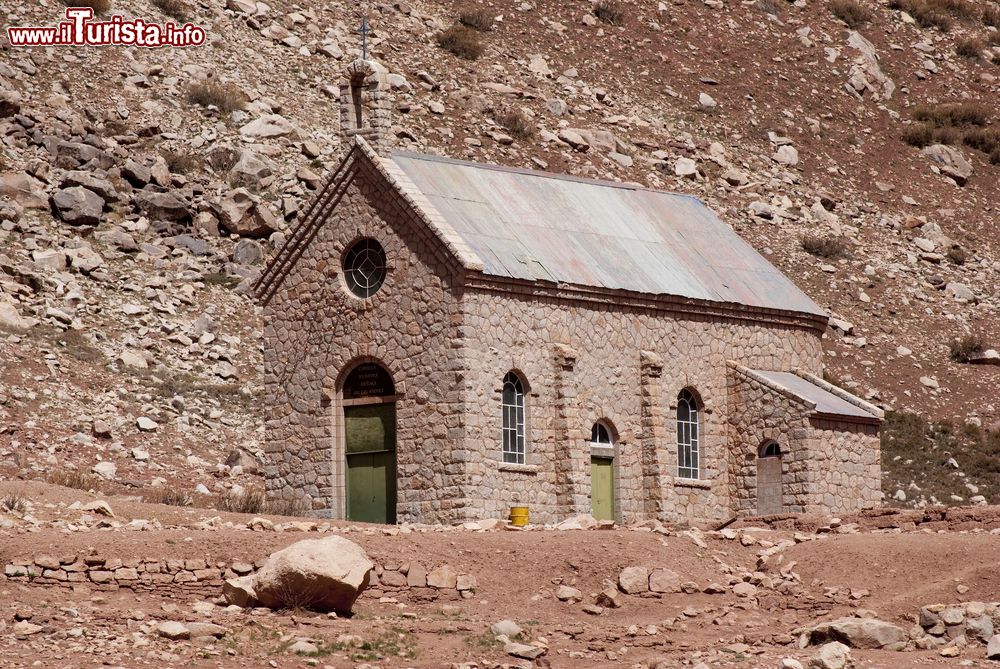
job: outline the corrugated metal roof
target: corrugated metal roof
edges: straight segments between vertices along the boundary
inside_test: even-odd
[[[792,311],[826,317],[826,313],[695,197],[616,184],[420,155],[396,153],[391,158],[481,260],[487,275],[562,283]]]
[[[873,419],[877,418],[873,414],[818,386],[808,380],[790,372],[752,370],[757,374],[765,378],[769,381],[783,387],[802,399],[815,403],[817,413],[841,416],[846,416]]]

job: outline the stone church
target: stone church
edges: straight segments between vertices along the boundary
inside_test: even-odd
[[[551,522],[584,513],[624,523],[646,519],[701,521],[794,512],[842,513],[880,505],[880,409],[822,380],[822,339],[828,315],[694,197],[616,183],[385,150],[390,118],[385,73],[375,62],[360,60],[349,66],[341,88],[341,129],[348,147],[340,164],[256,284],[265,322],[267,490],[272,497],[304,502],[314,515],[372,522],[454,523],[483,518],[506,518],[512,506],[528,506],[533,522]]]

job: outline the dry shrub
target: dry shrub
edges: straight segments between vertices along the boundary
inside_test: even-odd
[[[1000,28],[1000,5],[991,5],[983,8],[982,20],[985,25]]]
[[[481,32],[488,32],[492,30],[494,22],[494,17],[492,13],[485,9],[477,9],[463,12],[459,15],[459,22],[463,25]]]
[[[264,490],[257,488],[255,489],[246,489],[236,492],[230,492],[220,498],[218,506],[220,510],[236,513],[253,514],[258,514],[266,512],[268,506]]]
[[[62,0],[65,5],[69,7],[87,7],[92,8],[97,15],[104,14],[111,10],[112,4],[111,0]]]
[[[459,57],[470,60],[475,60],[483,54],[484,48],[479,39],[477,31],[460,24],[455,24],[440,34],[437,39],[437,45]]]
[[[534,135],[535,129],[530,120],[523,112],[517,109],[504,109],[506,110],[495,111],[493,116],[495,121],[509,132],[511,136],[520,139],[525,140],[530,138]]]
[[[289,500],[283,499],[272,499],[267,502],[267,513],[280,516],[292,516],[301,517],[307,514],[308,509],[304,501],[300,499]]]
[[[179,174],[190,174],[199,170],[202,164],[202,159],[194,154],[174,151],[169,151],[163,154],[170,171]]]
[[[990,154],[997,150],[1000,150],[1000,129],[996,128],[988,128],[976,127],[965,132],[962,140],[964,144],[983,153]]]
[[[19,514],[24,513],[27,509],[27,500],[20,492],[6,494],[3,498],[0,498],[0,510],[12,513]]]
[[[857,28],[862,26],[870,21],[872,17],[871,12],[864,6],[855,0],[832,0],[830,6],[831,10],[835,17],[841,20],[851,28]]]
[[[192,496],[172,486],[164,486],[152,489],[149,493],[143,495],[143,501],[147,503],[151,503],[185,507],[193,505],[193,500]]]
[[[959,265],[964,265],[968,258],[968,253],[961,247],[956,245],[949,248],[946,253],[946,257],[954,264]]]
[[[928,28],[933,27],[945,32],[951,29],[952,21],[948,14],[935,6],[927,0],[890,0],[889,8],[907,12],[912,16],[921,27]]]
[[[956,127],[983,126],[988,123],[991,115],[990,108],[977,102],[959,102],[929,105],[917,105],[913,111],[913,118],[918,121],[929,123],[936,127]]]
[[[756,0],[752,6],[756,9],[766,14],[770,14],[776,16],[780,16],[785,5],[784,3],[778,0]]]
[[[248,101],[247,97],[240,88],[232,84],[223,83],[213,80],[192,84],[188,90],[188,100],[193,103],[204,107],[213,106],[225,113],[243,109]]]
[[[928,5],[933,9],[937,11],[943,12],[960,19],[968,19],[975,18],[979,15],[979,11],[974,3],[967,0],[925,0]]]
[[[622,3],[617,0],[599,0],[594,7],[593,14],[601,21],[608,24],[616,26],[623,26],[625,23],[626,13]]]
[[[935,143],[934,134],[934,129],[926,124],[910,125],[903,129],[901,136],[902,140],[907,144],[919,148],[923,148]]]
[[[960,56],[971,60],[975,60],[979,59],[986,48],[985,42],[981,39],[974,37],[968,37],[957,40],[956,47],[956,53]]]
[[[52,484],[75,489],[87,491],[92,490],[99,490],[101,481],[99,477],[77,469],[57,469],[49,472],[46,478],[47,482]]]
[[[824,258],[837,258],[846,255],[848,244],[847,240],[843,237],[826,237],[818,235],[807,235],[802,238],[801,243],[803,250],[813,255]]]
[[[212,169],[218,172],[227,172],[238,162],[239,156],[239,151],[230,147],[220,146],[212,149],[208,156],[208,162]]]
[[[165,14],[183,22],[189,21],[191,17],[190,8],[188,5],[180,0],[152,0],[154,6],[160,9]]]
[[[956,362],[967,363],[986,350],[986,344],[979,336],[973,335],[968,335],[952,341],[949,346],[950,354],[950,358]]]

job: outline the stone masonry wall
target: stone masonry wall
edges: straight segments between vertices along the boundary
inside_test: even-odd
[[[513,294],[471,289],[463,298],[466,370],[463,387],[470,458],[467,465],[473,486],[470,514],[502,518],[514,504],[528,504],[533,522],[551,522],[576,513],[589,513],[589,440],[591,426],[599,419],[607,422],[616,434],[615,484],[617,520],[626,522],[655,517],[666,520],[722,519],[731,509],[727,417],[732,407],[727,385],[727,359],[736,359],[748,365],[768,369],[804,368],[818,373],[821,363],[820,337],[815,330],[799,327],[768,325],[712,315],[666,313],[614,304],[586,304],[515,288]],[[514,369],[526,382],[527,453],[525,466],[502,465],[500,396],[504,374]],[[701,422],[701,481],[689,481],[676,478],[676,398],[683,388],[692,389],[703,403]],[[567,413],[562,388],[573,387],[573,410]]]
[[[811,433],[806,407],[756,380],[730,370],[729,390],[731,411],[729,421],[732,444],[731,458],[732,464],[731,488],[734,500],[734,512],[740,515],[756,515],[758,511],[757,484],[757,465],[759,448],[765,441],[772,440],[778,443],[782,453],[782,501],[784,513],[802,513],[811,505],[813,490],[811,484],[811,454],[806,443]]]
[[[4,566],[2,580],[39,585],[71,587],[83,585],[99,590],[129,589],[135,591],[165,590],[215,598],[221,593],[224,580],[251,574],[263,566],[264,557],[253,564],[241,562],[208,562],[202,559],[110,558],[95,555],[54,557],[50,555],[39,555],[33,558],[16,559]],[[365,596],[371,598],[405,595],[410,598],[430,601],[440,599],[453,600],[473,598],[477,585],[477,577],[461,572],[447,564],[428,567],[417,561],[402,561],[388,559],[375,562]]]
[[[813,416],[811,408],[793,400],[754,379],[733,371],[731,375],[730,394],[733,409],[729,419],[732,437],[734,511],[741,515],[757,515],[757,486],[756,481],[758,448],[767,440],[777,441],[782,452],[783,513],[848,513],[878,506],[881,502],[879,425]]]
[[[462,469],[451,464],[456,443],[461,443],[461,404],[455,387],[461,376],[454,340],[457,334],[457,303],[451,290],[449,268],[439,242],[420,224],[408,220],[413,214],[401,197],[363,161],[355,162],[356,174],[332,217],[309,244],[264,310],[265,333],[266,479],[269,496],[303,500],[316,515],[343,517],[345,476],[339,385],[356,362],[377,361],[392,374],[397,394],[398,521],[432,520],[446,522],[457,519],[455,508],[461,506]],[[356,299],[342,283],[341,256],[354,241],[364,237],[374,238],[384,247],[390,269],[384,286],[369,300]]]
[[[882,501],[879,429],[877,425],[813,418],[810,425],[810,434],[807,445],[813,475],[811,479],[812,497],[804,512],[848,513],[879,506]]]

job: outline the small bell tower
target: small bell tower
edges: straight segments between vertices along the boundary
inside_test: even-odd
[[[340,85],[340,121],[342,138],[348,140],[358,135],[363,136],[378,154],[383,154],[387,149],[390,135],[391,113],[391,100],[388,91],[387,70],[379,63],[369,58],[363,50],[362,57],[349,64],[345,69]]]

